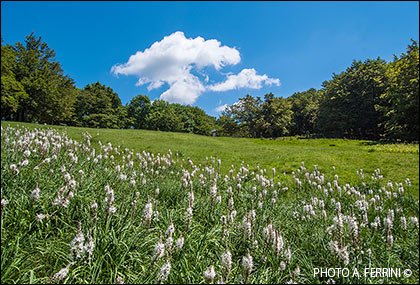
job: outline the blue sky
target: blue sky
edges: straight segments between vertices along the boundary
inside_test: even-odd
[[[1,32],[3,40],[7,43],[23,42],[25,37],[33,31],[56,52],[56,59],[60,62],[65,73],[75,80],[77,87],[82,88],[87,84],[99,81],[116,91],[124,104],[137,94],[147,95],[152,99],[162,98],[169,101],[199,106],[211,115],[217,116],[216,108],[228,104],[232,104],[245,95],[262,96],[269,92],[284,97],[312,88],[321,88],[322,81],[331,79],[332,74],[344,71],[353,61],[380,57],[388,61],[405,51],[410,39],[419,40],[419,2],[379,2],[158,2],[76,2],[52,2],[48,1],[20,2],[1,1]]]

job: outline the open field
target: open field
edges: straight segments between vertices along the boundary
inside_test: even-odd
[[[343,183],[354,183],[359,181],[358,170],[362,169],[366,174],[372,174],[378,167],[385,178],[392,181],[401,182],[407,178],[411,179],[412,187],[411,192],[415,197],[419,198],[419,144],[379,144],[370,141],[335,139],[303,139],[289,138],[276,140],[221,137],[209,137],[191,134],[142,130],[128,130],[100,129],[54,126],[58,130],[65,130],[70,137],[80,140],[84,131],[90,132],[92,144],[100,141],[104,143],[110,142],[114,145],[120,145],[124,148],[134,149],[136,151],[144,150],[155,154],[166,153],[168,149],[186,159],[191,158],[195,164],[204,164],[207,157],[213,156],[222,160],[221,169],[222,173],[227,174],[232,165],[238,168],[243,160],[252,172],[258,165],[269,170],[276,168],[278,178],[285,172],[289,174],[301,165],[302,160],[308,166],[317,165],[319,170],[326,173],[331,179],[337,173]],[[14,126],[19,125],[31,128],[44,128],[49,126],[26,123],[2,122],[3,127],[9,125]],[[336,170],[332,172],[334,165]]]
[[[218,282],[239,283],[417,283],[419,276],[419,248],[418,145],[404,146],[402,151],[396,146],[385,147],[369,142],[338,140],[260,140],[205,137],[183,134],[128,130],[102,130],[40,126],[32,124],[1,123],[1,283],[214,283]],[[348,269],[349,275],[322,276],[314,271],[329,268]],[[377,269],[392,268],[397,274],[375,273]],[[389,173],[397,179],[389,182]]]

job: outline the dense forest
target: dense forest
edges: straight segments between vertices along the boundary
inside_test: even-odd
[[[417,41],[411,40],[406,52],[394,57],[391,63],[380,58],[354,62],[344,71],[323,82],[321,90],[311,89],[293,94],[288,98],[276,97],[273,93],[266,94],[263,98],[247,95],[234,104],[227,107],[218,119],[208,115],[198,107],[172,104],[162,100],[151,101],[149,97],[140,94],[134,97],[124,107],[118,95],[113,89],[98,82],[89,84],[82,89],[77,88],[73,79],[63,73],[60,63],[56,61],[54,51],[32,33],[24,42],[13,45],[5,44],[2,39],[1,54],[1,115],[3,120],[8,120],[100,128],[129,128],[184,132],[206,135],[210,135],[213,129],[218,130],[218,135],[248,137],[273,137],[290,136],[325,137],[403,141],[411,142],[419,140],[419,50]]]

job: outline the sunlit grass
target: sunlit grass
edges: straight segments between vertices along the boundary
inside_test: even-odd
[[[366,172],[371,173],[379,167],[386,178],[395,181],[401,182],[408,178],[412,181],[412,194],[419,198],[419,154],[412,150],[418,149],[418,145],[392,144],[392,149],[410,149],[410,151],[382,151],[386,146],[376,142],[368,141],[340,139],[300,139],[296,137],[273,140],[269,139],[258,139],[219,137],[210,137],[191,134],[142,130],[128,130],[100,129],[54,126],[57,130],[65,130],[68,135],[77,140],[81,140],[83,131],[88,131],[92,136],[92,143],[100,142],[104,143],[111,142],[112,144],[139,151],[145,150],[154,154],[165,153],[170,149],[185,159],[190,158],[197,164],[206,164],[206,158],[211,156],[220,158],[223,162],[221,166],[222,173],[227,174],[231,166],[239,167],[242,161],[249,165],[250,169],[255,171],[257,165],[266,169],[276,168],[278,177],[285,172],[289,174],[297,168],[303,160],[309,165],[318,165],[318,169],[329,175],[334,167],[342,182],[353,183],[358,181],[357,170],[362,169]],[[43,125],[2,121],[2,127],[9,125],[14,126],[19,125],[31,128],[44,128],[49,127]]]
[[[99,130],[99,135],[89,130],[90,135],[79,133],[82,129],[67,128],[68,135],[51,130],[37,131],[21,128],[6,128],[2,123],[1,154],[1,188],[2,208],[1,231],[1,283],[116,283],[120,281],[131,283],[204,283],[206,279],[204,273],[212,265],[215,270],[214,284],[221,278],[228,283],[323,283],[333,281],[339,283],[416,283],[419,275],[419,231],[418,224],[419,202],[412,194],[415,187],[413,179],[389,182],[380,165],[371,172],[361,169],[360,165],[353,164],[354,182],[350,186],[341,176],[343,163],[336,163],[334,168],[323,170],[318,166],[299,160],[298,165],[286,173],[265,166],[249,165],[247,161],[235,161],[233,168],[227,164],[225,173],[217,170],[227,162],[208,153],[201,163],[193,158],[186,148],[184,153],[174,149],[152,153],[141,150],[144,141],[172,136],[174,141],[188,139],[193,142],[190,147],[193,153],[198,149],[198,142],[209,142],[213,139],[232,151],[235,146],[228,146],[229,138],[211,138],[181,134],[134,131]],[[410,277],[325,278],[313,275],[313,270],[320,267],[343,267],[363,269],[369,267],[410,269],[413,273]],[[305,140],[309,147],[298,145],[294,150],[302,148],[307,154],[322,153],[333,141],[316,139],[317,147]],[[79,252],[76,240],[79,225],[84,237],[82,245],[92,238],[94,245],[91,255],[84,247],[79,258],[71,252]],[[163,257],[154,258],[160,235],[164,244],[172,237],[172,246],[165,246]],[[227,248],[231,253],[231,268],[227,275],[221,256]],[[353,143],[335,140],[334,144],[344,153],[356,147]],[[127,148],[129,134],[145,138],[133,149]],[[287,149],[283,144],[263,150],[266,163],[270,154]],[[238,140],[237,146],[244,148],[259,146],[254,140]],[[249,252],[252,257],[252,268],[247,273],[243,261]],[[337,242],[340,250],[347,252],[347,257],[331,251],[331,242]],[[162,280],[161,270],[164,264],[170,264],[171,268],[166,280]],[[54,205],[63,189],[66,202],[68,206]],[[176,251],[173,246],[182,235],[184,239],[183,247]],[[258,160],[254,154],[238,150],[240,156]],[[152,205],[153,211],[149,221],[145,212],[148,202]],[[125,145],[116,143],[108,144],[108,138],[113,133],[114,140],[125,141]],[[190,221],[185,215],[190,206],[193,214]],[[335,227],[340,216],[343,220],[342,228]],[[172,234],[167,233],[171,222],[175,226]],[[39,197],[33,194],[37,184],[39,188]],[[352,228],[352,218],[358,229]],[[46,215],[41,221],[38,214]],[[109,210],[115,206],[115,214]],[[114,199],[110,199],[110,190]]]
[[[398,144],[377,144],[369,145],[362,147],[368,150],[368,152],[373,152],[377,151],[380,152],[401,153],[408,153],[419,154],[419,145],[417,144],[405,144],[402,143]]]

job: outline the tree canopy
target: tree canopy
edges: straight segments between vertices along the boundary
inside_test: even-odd
[[[122,105],[118,94],[113,91],[113,89],[104,85],[99,82],[86,85],[77,95],[75,105],[75,121],[78,126],[106,128],[115,128],[124,127],[126,111]]]
[[[350,67],[338,75],[334,74],[332,79],[323,83],[323,95],[319,106],[318,131],[328,136],[352,138],[364,138],[375,139],[379,138],[380,132],[378,125],[382,120],[381,115],[374,107],[380,103],[380,97],[385,92],[387,80],[385,74],[387,66],[386,62],[379,58],[375,60],[368,59],[364,62],[358,61],[354,61]]]
[[[419,50],[418,43],[412,39],[412,43],[407,47],[407,53],[403,53],[400,57],[395,56],[394,61],[389,64],[386,74],[388,80],[388,84],[385,92],[381,95],[382,103],[377,109],[383,112],[384,118],[382,125],[384,128],[384,136],[388,138],[408,140],[409,141],[419,141]]]
[[[144,129],[148,127],[147,124],[146,118],[148,113],[149,113],[151,107],[151,103],[150,98],[146,96],[140,94],[131,99],[131,100],[127,106],[128,117],[132,118],[132,123],[131,125],[136,129]]]
[[[23,85],[17,80],[14,71],[16,62],[15,58],[16,54],[14,50],[11,46],[7,45],[3,45],[3,41],[2,39],[1,54],[1,105],[2,115],[11,120],[13,114],[17,113],[19,105],[19,101],[26,99],[28,96],[24,89]]]
[[[71,120],[73,113],[74,94],[75,90],[74,83],[70,77],[63,75],[63,71],[60,65],[55,59],[55,54],[54,50],[50,49],[46,43],[42,42],[41,37],[35,37],[32,32],[26,39],[24,45],[18,42],[13,46],[8,45],[2,46],[2,115],[10,117],[13,113],[16,119],[23,121],[32,121],[51,124]],[[3,111],[3,102],[5,102],[5,108]]]

